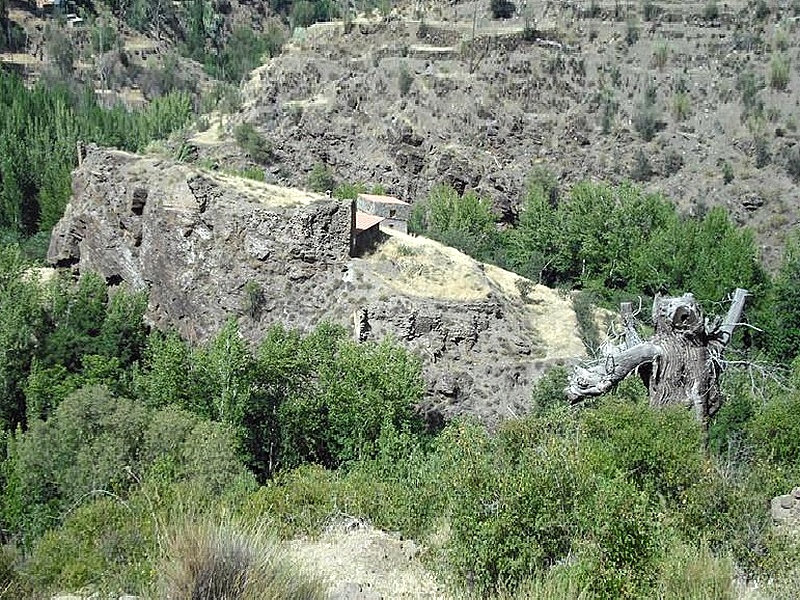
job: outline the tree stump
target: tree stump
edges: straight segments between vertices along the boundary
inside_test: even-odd
[[[590,365],[576,366],[570,377],[565,393],[572,402],[603,394],[636,370],[648,389],[650,405],[654,407],[682,405],[692,409],[704,428],[722,405],[722,396],[719,386],[723,354],[740,319],[748,293],[746,289],[736,288],[726,317],[705,318],[693,295],[689,293],[679,297],[663,297],[658,294],[654,300],[652,317],[655,333],[649,340],[642,340],[637,331],[631,303],[622,303],[621,308],[623,330],[618,343],[608,343],[603,346],[601,358]]]

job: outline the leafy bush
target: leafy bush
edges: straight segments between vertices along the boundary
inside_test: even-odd
[[[722,168],[723,180],[726,185],[731,183],[734,178],[734,173],[732,165],[727,161],[723,161]]]
[[[56,523],[65,510],[97,495],[110,494],[124,497],[143,473],[169,465],[170,481],[185,480],[201,483],[211,493],[217,493],[245,473],[239,462],[234,433],[226,427],[201,421],[196,417],[182,413],[152,413],[138,403],[114,396],[101,386],[79,390],[63,401],[48,420],[31,422],[28,431],[15,434],[9,443],[3,510],[5,521],[22,534],[24,543],[30,544],[34,538]],[[164,425],[165,421],[175,426],[172,430]]]
[[[412,84],[414,80],[413,76],[405,66],[400,69],[398,76],[398,89],[401,96],[406,96],[410,90]]]
[[[775,398],[758,409],[748,425],[748,433],[758,452],[761,457],[771,462],[788,466],[796,466],[796,458],[800,449],[800,395],[794,392],[779,398]]]
[[[244,152],[253,160],[261,164],[266,164],[272,160],[272,149],[271,145],[266,138],[256,130],[251,123],[245,122],[234,128],[234,137],[237,143]]]
[[[625,40],[628,46],[632,46],[639,40],[640,32],[639,26],[637,22],[632,19],[628,19],[626,25],[626,31]]]
[[[650,0],[644,0],[642,7],[643,13],[643,19],[646,21],[651,21],[655,19],[660,15],[661,11],[661,7],[656,4]]]
[[[511,18],[516,10],[516,6],[512,0],[491,0],[490,4],[490,8],[493,18],[498,19],[506,19]]]
[[[495,223],[496,219],[491,209],[490,203],[473,192],[468,192],[461,196],[452,187],[440,185],[433,188],[426,199],[414,203],[408,229],[413,233],[426,235],[441,242],[455,247],[480,259],[492,256],[498,242],[498,236]]]
[[[658,69],[661,70],[666,66],[669,58],[669,47],[666,43],[662,43],[657,46],[653,53],[652,62],[653,66]]]
[[[719,18],[719,8],[718,3],[714,0],[709,0],[705,5],[703,11],[703,18],[708,21],[715,20]]]
[[[317,163],[313,167],[308,177],[308,184],[310,189],[315,192],[323,192],[335,189],[336,187],[336,181],[332,172],[329,167],[321,163]]]

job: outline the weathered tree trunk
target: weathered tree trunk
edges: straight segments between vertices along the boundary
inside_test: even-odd
[[[703,312],[691,293],[678,297],[655,297],[652,318],[655,332],[651,339],[643,341],[636,330],[635,321],[630,303],[622,303],[621,310],[624,331],[618,344],[606,344],[601,358],[590,366],[576,366],[564,393],[574,402],[604,393],[635,370],[639,373],[648,389],[651,407],[660,407],[679,404],[693,409],[698,419],[706,428],[710,418],[721,408],[722,396],[719,387],[722,355],[741,316],[748,291],[737,287],[727,314],[724,318],[704,319]]]

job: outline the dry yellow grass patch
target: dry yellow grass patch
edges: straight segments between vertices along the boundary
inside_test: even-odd
[[[548,287],[532,283],[527,302],[522,298],[517,282],[524,279],[517,275],[492,265],[485,265],[485,271],[487,276],[506,298],[513,301],[525,311],[529,326],[537,332],[548,358],[565,358],[585,355],[585,349],[578,332],[578,325],[571,299]]]
[[[436,298],[444,300],[472,301],[485,299],[491,291],[481,265],[468,256],[455,249],[423,237],[416,237],[396,232],[387,232],[390,237],[365,259],[374,266],[376,274],[386,285],[405,295]]]
[[[283,187],[265,183],[229,174],[209,171],[203,171],[206,176],[229,189],[242,193],[268,206],[285,207],[294,207],[307,205],[319,201],[327,199],[324,195],[294,188]]]
[[[412,540],[401,540],[384,532],[363,525],[349,531],[339,527],[323,534],[318,540],[295,540],[289,543],[290,552],[300,561],[313,567],[327,582],[331,590],[347,597],[372,597],[397,599],[408,598],[432,600],[443,600],[450,597],[430,572],[423,567],[417,555],[419,550]]]

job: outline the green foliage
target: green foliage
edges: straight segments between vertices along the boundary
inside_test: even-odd
[[[634,165],[631,171],[631,179],[640,182],[646,182],[653,176],[653,170],[647,155],[642,148],[639,148],[636,153],[634,161]]]
[[[672,106],[672,113],[675,120],[679,122],[686,120],[691,115],[691,104],[689,96],[686,92],[676,92],[673,97]]]
[[[340,199],[356,199],[360,193],[367,193],[367,187],[361,183],[353,183],[345,182],[338,185],[333,191],[333,197]]]
[[[722,165],[723,180],[726,185],[731,183],[734,178],[734,173],[732,165],[728,161],[724,161]]]
[[[644,141],[651,141],[662,126],[658,110],[652,104],[646,103],[642,103],[637,109],[633,117],[633,123],[634,127]]]
[[[770,86],[777,91],[786,91],[790,78],[790,62],[788,57],[783,54],[779,54],[772,57],[770,64],[770,77],[769,75]]]
[[[234,137],[237,143],[247,156],[256,162],[264,165],[272,160],[272,150],[271,145],[265,137],[257,131],[251,123],[246,122],[239,125],[234,128]]]
[[[286,32],[277,22],[271,22],[266,25],[266,29],[261,35],[249,27],[241,26],[234,28],[230,35],[217,53],[207,52],[202,61],[209,74],[222,80],[237,84],[245,79],[249,72],[261,65],[265,58],[269,58],[279,55],[286,38]]]
[[[656,4],[650,0],[644,0],[642,5],[643,19],[646,21],[652,21],[658,17],[661,12],[661,8]]]
[[[423,392],[418,359],[388,342],[377,344],[357,344],[347,339],[341,329],[323,326],[302,341],[278,329],[274,330],[260,350],[260,369],[270,382],[277,370],[286,372],[292,363],[284,362],[290,356],[296,362],[291,369],[295,384],[288,390],[284,387],[285,396],[278,408],[281,437],[282,464],[292,467],[307,461],[332,466],[375,455],[378,449],[377,442],[384,430],[421,431],[421,424],[411,408]],[[290,355],[286,344],[298,348]]]
[[[497,248],[499,236],[496,227],[496,219],[489,202],[470,191],[461,196],[452,187],[440,185],[433,188],[428,197],[414,204],[409,222],[409,230],[414,233],[422,234],[459,249],[481,260],[490,260]]]
[[[308,185],[311,190],[317,192],[323,192],[335,189],[336,187],[336,181],[332,172],[329,167],[321,163],[316,163],[313,167],[308,177]]]
[[[638,23],[633,19],[628,19],[626,25],[626,34],[625,39],[628,46],[633,46],[639,39],[640,33],[640,29]]]
[[[406,96],[410,90],[412,84],[414,80],[413,76],[405,66],[400,69],[398,76],[398,88],[401,96]]]
[[[780,398],[776,398],[757,409],[747,429],[751,440],[762,458],[771,462],[791,467],[796,465],[796,460],[800,447],[800,393],[795,391]]]
[[[136,402],[112,395],[105,387],[92,387],[79,390],[60,403],[47,421],[33,421],[26,432],[17,432],[10,441],[5,473],[7,484],[3,497],[3,519],[19,534],[26,545],[61,519],[68,510],[97,495],[113,495],[124,497],[137,482],[138,474],[147,473],[153,476],[168,473],[171,481],[190,480],[199,483],[210,493],[217,493],[245,473],[237,455],[234,432],[225,426],[201,421],[195,416],[174,411],[154,412]]]
[[[515,4],[510,0],[491,0],[490,4],[490,8],[493,18],[498,19],[506,19],[511,18],[516,10]]]
[[[743,107],[741,118],[742,122],[746,122],[751,117],[757,117],[763,114],[764,106],[759,94],[764,85],[763,80],[755,74],[752,69],[748,69],[739,74],[736,84],[736,88],[740,93],[741,100]]]
[[[332,20],[340,16],[339,5],[332,0],[286,0],[286,5],[290,7],[288,17],[293,27],[306,27],[316,22]],[[276,0],[276,2],[281,2],[284,0]]]
[[[714,0],[709,0],[705,5],[703,11],[703,18],[708,21],[715,20],[719,18],[719,8],[718,3]]]
[[[690,412],[682,408],[654,411],[643,403],[625,404],[609,401],[588,412],[583,421],[593,446],[592,457],[598,461],[598,467],[612,474],[624,474],[641,489],[662,496],[671,502],[678,501],[685,492],[701,475],[705,465],[702,456],[702,433],[700,427]]]
[[[0,246],[0,424],[5,432],[25,421],[25,407],[23,389],[40,338],[46,327],[46,316],[42,306],[42,297],[41,290],[30,278],[25,276],[25,271],[28,265],[17,246]]]
[[[669,59],[669,47],[666,43],[662,43],[657,46],[653,53],[652,60],[653,66],[662,71],[667,64]]]
[[[120,41],[118,31],[107,18],[101,17],[95,21],[91,28],[90,34],[91,36],[91,44],[93,52],[97,54],[102,54],[111,50],[117,47]]]
[[[188,94],[177,93],[157,99],[138,112],[129,112],[122,108],[104,109],[99,106],[92,90],[76,96],[63,87],[48,88],[40,84],[28,90],[21,79],[4,71],[0,71],[0,102],[4,107],[0,119],[0,229],[25,237],[40,231],[49,231],[62,214],[70,193],[70,172],[76,164],[76,142],[80,140],[128,150],[138,150],[154,139],[164,137],[185,124],[193,108]]]
[[[154,533],[151,523],[140,514],[141,507],[110,496],[101,495],[89,499],[69,513],[62,528],[48,530],[34,545],[22,573],[22,579],[32,588],[56,593],[64,589],[102,588],[111,591],[125,590],[130,591],[146,589],[152,577],[150,565]]]
[[[591,356],[597,355],[600,345],[600,333],[595,318],[595,309],[597,298],[590,291],[579,291],[574,294],[573,299],[573,309],[575,313],[579,332],[584,345]]]
[[[256,281],[250,280],[245,285],[244,291],[245,295],[244,304],[244,312],[252,319],[256,321],[260,319],[266,298],[263,290],[260,284]]]

